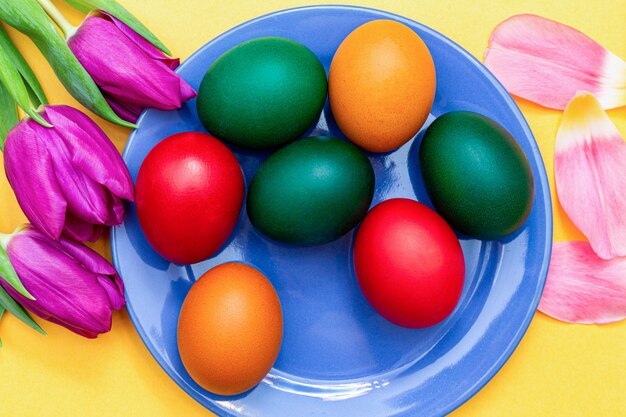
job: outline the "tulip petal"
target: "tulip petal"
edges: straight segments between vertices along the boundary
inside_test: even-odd
[[[108,276],[98,275],[97,278],[100,284],[107,294],[113,310],[118,310],[124,307],[125,303],[123,282],[117,273],[116,273],[113,280]]]
[[[68,144],[73,139],[78,140],[82,139],[82,143],[88,143],[90,138],[86,136],[74,122],[68,123],[69,119],[57,118],[53,106],[49,106],[43,114],[45,118],[57,124],[55,128],[61,137],[56,140],[45,142],[51,156],[50,160],[55,175],[59,181],[60,188],[67,205],[67,211],[83,221],[94,224],[104,224],[108,217],[108,209],[109,193],[104,187],[82,173],[80,164],[76,163],[73,150],[69,149]],[[31,127],[39,137],[46,137],[47,129],[39,126]],[[93,161],[101,155],[92,153],[89,158]],[[75,138],[76,134],[80,135],[81,139]]]
[[[525,14],[514,16],[500,23],[492,33],[483,61],[510,93],[552,109],[564,109],[567,104],[577,91],[588,91],[594,94],[605,109],[618,107],[626,105],[626,63],[621,59],[581,32],[566,25],[536,15]]]
[[[557,194],[561,205],[574,224],[588,239],[591,246],[599,257],[606,259],[626,255],[626,145],[614,125],[592,95],[588,93],[578,93],[566,108],[557,135],[554,166]]]
[[[66,2],[86,14],[93,10],[98,10],[109,14],[124,22],[135,31],[165,53],[169,55],[172,53],[159,41],[157,37],[134,16],[130,13],[115,0],[66,0]]]
[[[47,105],[41,113],[43,118],[53,124],[54,128],[47,129],[25,118],[8,135],[5,152],[5,166],[7,176],[26,215],[33,224],[47,233],[49,237],[58,239],[62,231],[79,241],[96,240],[101,234],[104,226],[120,225],[123,220],[124,210],[123,199],[134,200],[134,186],[127,168],[118,151],[101,129],[86,114],[67,106],[55,106]]]
[[[70,238],[79,242],[88,242],[86,241],[95,242],[100,237],[104,230],[101,226],[94,225],[86,222],[80,219],[68,212],[65,219],[65,226],[62,232]]]
[[[22,0],[18,1],[0,1],[0,19],[4,23],[8,24],[30,37],[48,61],[56,74],[69,93],[87,108],[107,120],[125,127],[136,128],[136,126],[119,118],[106,102],[94,80],[71,51],[59,32],[36,0]]]
[[[80,168],[81,172],[88,176],[96,182],[104,186],[114,194],[124,199],[133,201],[134,196],[132,179],[125,164],[116,148],[99,126],[92,121],[88,116],[78,110],[68,106],[59,105],[57,106],[46,106],[46,114],[54,125],[63,131],[63,139],[71,155],[73,165]]]
[[[597,324],[608,323],[623,320],[626,316],[626,258],[617,258],[610,260],[599,259],[587,242],[556,242],[553,246],[553,250],[547,280],[539,306],[539,310],[559,320],[572,323]]]
[[[15,299],[37,315],[63,325],[74,332],[78,329],[88,333],[102,333],[108,331],[111,325],[111,304],[107,290],[100,285],[98,275],[84,268],[83,264],[68,253],[60,242],[47,239],[41,232],[31,228],[24,232],[13,237],[8,246],[9,257],[25,286],[38,301],[28,300],[7,286],[5,282],[0,282],[3,286]]]
[[[98,225],[93,225],[92,236],[87,241],[94,242],[100,238],[105,232],[108,228]]]
[[[116,27],[134,43],[149,57],[154,60],[162,62],[164,65],[173,70],[177,68],[180,63],[180,59],[169,57],[124,23],[110,14],[103,11],[99,11],[102,15],[107,17]]]
[[[118,310],[125,305],[124,290],[123,282],[114,267],[104,258],[99,254],[86,246],[71,239],[63,238],[59,241],[65,252],[82,264],[84,268],[96,274],[96,278],[106,293],[113,309]]]
[[[181,98],[182,103],[184,103],[197,96],[197,93],[183,78],[179,77],[179,82]]]
[[[51,238],[58,239],[62,232],[64,224],[67,205],[53,169],[53,164],[46,146],[43,141],[53,142],[61,140],[56,134],[56,130],[44,128],[33,122],[23,120],[9,134],[5,143],[4,156],[5,169],[7,178],[13,189],[20,206],[29,220]],[[35,129],[39,127],[43,129],[38,134]],[[39,134],[43,134],[45,139],[40,138]],[[28,161],[28,165],[24,166],[24,161]]]
[[[117,275],[117,272],[113,266],[102,256],[88,247],[74,240],[62,237],[59,242],[60,245],[66,253],[82,264],[87,270],[99,275]]]
[[[104,97],[114,111],[123,119],[130,122],[135,123],[143,110],[143,107],[135,106],[119,102],[105,92],[103,92]]]
[[[62,191],[68,206],[68,212],[70,212],[76,217],[86,222],[94,224],[102,224],[106,223],[108,216],[108,192],[104,187],[85,175],[73,165],[66,145],[61,141],[47,144],[58,157],[52,158],[54,170],[57,177],[63,180]]]
[[[125,213],[125,205],[124,200],[118,197],[113,195],[112,200],[109,205],[109,224],[112,226],[121,224],[123,221]]]
[[[78,327],[74,326],[73,324],[62,321],[57,319],[53,316],[48,315],[47,317],[41,316],[41,317],[50,322],[61,326],[65,327],[75,333],[86,338],[93,339],[97,338],[100,333],[104,333],[110,331],[110,324],[108,328],[104,327],[101,329],[102,331],[98,333],[91,331],[87,331]]]
[[[96,16],[89,16],[81,25],[76,33],[68,41],[69,46],[102,90],[119,101],[142,107],[150,107],[165,110],[177,109],[182,105],[181,88],[181,78],[165,65],[148,57],[140,48],[125,35],[109,20]]]

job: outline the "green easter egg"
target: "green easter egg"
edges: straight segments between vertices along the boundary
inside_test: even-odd
[[[468,236],[483,239],[497,239],[514,232],[521,227],[530,214],[534,198],[534,181],[529,162],[520,146],[504,128],[492,120],[482,115],[466,111],[453,111],[440,116],[429,126],[420,145],[419,156],[421,171],[426,189],[437,211],[458,231]]]
[[[325,137],[313,137],[300,140],[285,147],[270,156],[261,166],[255,175],[250,185],[247,199],[247,211],[252,224],[266,235],[276,240],[288,243],[302,245],[313,245],[326,243],[336,239],[348,232],[365,216],[372,200],[374,189],[374,172],[366,156],[354,145],[341,139]]]
[[[289,39],[274,37],[265,37],[247,41],[227,51],[213,63],[202,80],[197,96],[197,110],[201,122],[210,133],[225,142],[247,148],[259,149],[275,147],[295,140],[307,131],[318,118],[326,100],[327,82],[325,71],[319,59],[305,46]]]

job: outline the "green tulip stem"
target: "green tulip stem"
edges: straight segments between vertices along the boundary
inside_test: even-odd
[[[18,234],[29,226],[23,225],[17,227],[15,231],[11,234],[6,234],[0,233],[0,277],[21,294],[29,299],[34,300],[35,299],[22,284],[13,266],[12,265],[8,255],[8,246],[11,240]],[[0,289],[0,307],[7,307],[6,302],[3,302],[3,297],[4,293],[1,287]]]
[[[0,233],[0,248],[4,249],[6,251],[8,245],[11,239],[16,235],[29,228],[29,226],[25,224],[24,224],[17,226],[13,232],[14,233],[6,234],[4,233]]]
[[[45,108],[43,104],[37,106],[30,98],[28,102],[29,104],[29,109],[24,109],[25,114],[26,113],[24,118],[31,118],[41,125],[47,128],[55,127],[44,119],[40,114]]]
[[[0,247],[6,251],[8,245],[11,239],[13,238],[14,234],[8,234],[0,233]]]
[[[66,39],[68,38],[76,31],[77,27],[71,24],[65,17],[51,1],[52,0],[37,0],[42,7],[48,15],[57,25],[62,31]]]

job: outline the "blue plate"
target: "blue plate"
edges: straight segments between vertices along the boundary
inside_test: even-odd
[[[475,394],[499,369],[515,349],[532,319],[543,288],[551,249],[552,225],[549,189],[540,153],[524,118],[507,92],[477,60],[443,35],[408,19],[377,10],[338,6],[321,6],[280,11],[242,24],[203,46],[179,68],[178,73],[197,89],[206,70],[223,52],[248,39],[265,36],[284,36],[304,44],[317,54],[327,71],[334,53],[343,39],[357,26],[374,19],[394,19],[414,29],[429,46],[437,69],[437,91],[430,121],[446,111],[464,109],[484,114],[506,127],[520,143],[532,165],[536,183],[536,196],[531,216],[519,232],[501,241],[487,242],[460,237],[466,261],[466,281],[459,307],[446,321],[430,329],[412,330],[395,326],[376,314],[360,293],[353,270],[351,255],[354,232],[330,244],[309,248],[295,248],[268,240],[252,227],[244,209],[232,237],[214,258],[192,266],[178,266],[165,261],[152,250],[141,231],[134,206],[130,206],[124,224],[112,231],[113,260],[125,281],[129,315],[147,347],[169,376],[196,400],[220,416],[425,416],[446,414]],[[194,280],[209,268],[228,261],[242,261],[258,267],[272,282],[281,300],[285,323],[283,344],[274,368],[255,389],[234,397],[215,396],[199,387],[185,371],[177,351],[176,326],[181,305]],[[413,198],[430,205],[420,175],[417,156],[421,135],[391,154],[368,155],[376,173],[376,190],[373,204],[394,197]],[[139,128],[131,136],[123,155],[134,178],[146,154],[163,138],[178,131],[203,131],[192,100],[177,111],[146,111],[139,120]],[[248,184],[267,153],[251,153],[235,150]],[[309,134],[341,136],[327,105]]]

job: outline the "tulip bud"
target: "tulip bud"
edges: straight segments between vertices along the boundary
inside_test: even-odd
[[[124,214],[124,200],[133,200],[133,184],[129,173],[119,153],[101,129],[85,114],[73,108],[61,106],[44,106],[39,114],[54,127],[46,128],[28,118],[22,119],[9,133],[5,142],[4,157],[6,175],[26,216],[34,226],[51,239],[59,239],[62,233],[78,241],[95,241],[106,227],[122,224]]]
[[[76,31],[66,40],[69,47],[103,92],[106,99],[119,116],[133,123],[145,107],[167,110],[180,108],[183,103],[196,96],[195,90],[173,71],[179,64],[179,60],[167,56],[121,21],[105,12],[99,12],[86,18]]]
[[[111,108],[103,96],[101,91],[93,80],[74,55],[46,14],[47,11],[50,16],[64,32],[73,31],[73,27],[54,6],[50,0],[0,0],[0,21],[13,27],[30,37],[50,64],[59,79],[71,95],[87,108],[103,118],[119,125],[133,128],[137,126],[121,119]],[[19,59],[13,54],[11,66],[15,66],[36,95],[39,102],[45,104],[45,96],[35,87],[34,75],[28,74],[28,70],[24,71],[26,66],[19,63]],[[31,107],[27,101],[16,99],[17,103],[29,114]],[[5,74],[5,87],[14,84]],[[5,69],[9,66],[6,62],[0,64],[0,68]],[[111,0],[99,0],[100,3],[105,2],[110,4]],[[6,50],[7,43],[0,46]],[[73,0],[76,4],[79,0]]]
[[[35,314],[49,321],[63,326],[76,333],[91,339],[110,330],[112,319],[112,311],[121,309],[125,305],[123,282],[112,265],[97,253],[84,245],[63,236],[57,242],[35,228],[28,227],[11,235],[7,245],[8,257],[21,281],[36,300],[31,300],[20,294],[4,280],[0,278],[0,285],[18,302]]]

